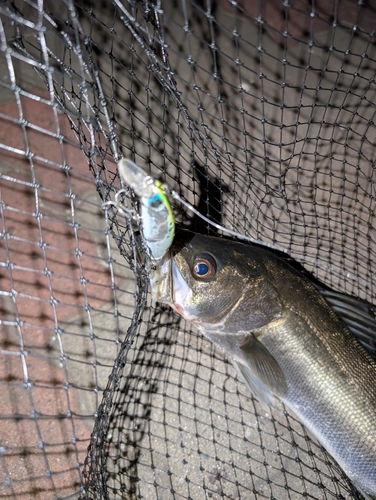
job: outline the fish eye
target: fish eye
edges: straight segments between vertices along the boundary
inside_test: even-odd
[[[215,261],[210,255],[204,254],[196,257],[194,261],[193,266],[192,273],[195,278],[206,280],[213,278],[215,276],[217,269]]]

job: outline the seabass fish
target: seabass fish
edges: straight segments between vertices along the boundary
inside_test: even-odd
[[[169,304],[186,319],[194,323],[201,332],[224,351],[255,396],[264,404],[273,405],[275,396],[285,403],[313,433],[337,461],[357,488],[372,498],[376,498],[376,363],[360,344],[309,280],[271,252],[255,247],[219,238],[205,236],[179,230],[170,249],[151,275],[152,292],[156,300]]]

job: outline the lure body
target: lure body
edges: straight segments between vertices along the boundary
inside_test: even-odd
[[[166,253],[172,244],[175,232],[175,225],[174,216],[168,199],[161,183],[150,176],[142,169],[133,162],[127,159],[121,159],[118,164],[119,173],[122,179],[136,194],[139,198],[140,202],[140,213],[142,224],[142,233],[147,247],[149,251],[149,257],[152,263],[158,263]]]

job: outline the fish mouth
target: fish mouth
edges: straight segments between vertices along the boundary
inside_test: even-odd
[[[171,252],[167,252],[157,267],[150,272],[151,291],[153,299],[158,302],[170,305],[173,309],[186,319],[192,320],[191,316],[183,305],[192,297],[193,292],[182,275],[177,264],[172,256]]]
[[[150,280],[151,292],[153,299],[160,303],[171,304],[173,299],[173,285],[171,265],[172,265],[172,259],[171,255],[169,250],[162,259],[158,265],[150,270]]]
[[[182,275],[174,259],[171,259],[171,268],[172,298],[171,307],[173,308],[180,314],[188,320],[186,308],[185,310],[184,305],[191,298],[193,293],[191,289]]]

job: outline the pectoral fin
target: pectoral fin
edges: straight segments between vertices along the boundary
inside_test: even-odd
[[[241,379],[245,384],[249,390],[261,404],[266,410],[269,406],[274,406],[275,400],[274,394],[272,392],[260,379],[256,377],[250,369],[244,365],[240,363],[233,361],[233,365]]]
[[[275,395],[281,398],[287,394],[287,385],[285,377],[278,363],[268,350],[254,335],[250,335],[246,342],[240,348],[244,355],[245,359],[245,363],[237,363],[235,367],[241,375],[255,396],[262,404],[273,405]]]

